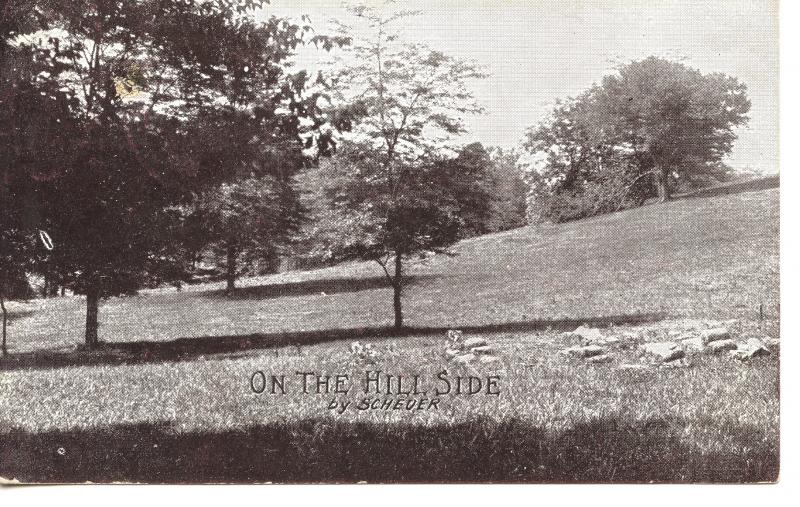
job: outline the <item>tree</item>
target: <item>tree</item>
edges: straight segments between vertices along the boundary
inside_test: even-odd
[[[75,98],[48,78],[46,72],[51,69],[48,53],[42,49],[18,44],[14,41],[20,32],[40,29],[42,18],[32,2],[16,2],[5,5],[0,16],[0,308],[2,315],[2,354],[7,354],[7,299],[30,298],[33,294],[27,281],[27,271],[35,269],[36,261],[44,256],[43,246],[37,247],[38,235],[44,226],[41,208],[38,204],[37,189],[70,160],[72,152],[71,138],[76,128],[69,113]]]
[[[236,280],[240,273],[240,269],[258,262],[273,264],[289,241],[293,232],[298,232],[302,211],[292,180],[275,175],[248,179],[223,185],[206,193],[193,204],[192,216],[203,224],[200,234],[204,236],[204,249],[210,249],[224,267],[228,294],[234,294]]]
[[[380,263],[393,290],[394,326],[399,330],[403,324],[401,297],[404,283],[403,258],[429,251],[441,251],[458,239],[463,222],[459,214],[465,203],[474,197],[475,181],[466,179],[455,181],[442,154],[454,135],[464,132],[463,115],[480,112],[467,86],[468,80],[483,77],[473,65],[419,44],[404,43],[393,28],[397,22],[413,14],[407,11],[392,11],[390,2],[380,8],[358,6],[349,8],[360,28],[339,23],[341,36],[352,38],[331,75],[329,92],[336,119],[346,118],[351,130],[344,136],[334,157],[321,165],[327,190],[327,205],[313,229],[320,233],[320,248],[328,260],[365,259]],[[459,196],[450,191],[450,186],[459,188]],[[393,258],[394,267],[387,266]]]
[[[251,172],[252,150],[238,149],[247,144],[263,146],[258,138],[242,136],[253,133],[252,127],[240,132],[231,127],[241,120],[241,104],[261,103],[247,110],[248,126],[301,123],[307,103],[296,95],[308,77],[286,73],[284,64],[297,45],[307,39],[305,27],[274,18],[258,24],[247,13],[267,2],[225,0],[190,2],[175,0],[145,0],[134,2],[107,0],[51,1],[37,7],[47,31],[21,35],[21,46],[43,49],[48,57],[47,80],[76,98],[67,111],[77,126],[71,136],[71,158],[35,187],[42,222],[59,246],[47,259],[47,266],[87,300],[86,343],[90,348],[98,345],[98,311],[100,298],[127,293],[179,275],[173,237],[178,217],[174,207],[189,203],[194,195]]]
[[[670,198],[672,183],[699,173],[717,170],[721,161],[731,150],[736,137],[733,128],[745,124],[750,105],[746,95],[746,86],[734,78],[720,73],[704,74],[683,64],[655,57],[648,58],[622,66],[616,74],[606,76],[597,90],[598,107],[604,134],[612,139],[614,144],[631,149],[642,173],[650,171],[658,199],[663,202]]]
[[[404,285],[404,260],[413,256],[423,257],[430,253],[449,253],[448,247],[463,237],[468,229],[464,211],[471,205],[488,210],[490,195],[479,181],[453,170],[452,161],[439,154],[417,160],[414,166],[405,166],[401,183],[390,177],[370,144],[342,141],[334,156],[321,161],[319,167],[304,176],[311,200],[316,203],[310,224],[306,226],[304,237],[312,245],[310,256],[328,263],[352,260],[372,260],[380,265],[393,292],[394,327],[399,330],[403,327],[402,296]]]
[[[675,185],[696,182],[708,177],[721,177],[727,169],[722,160],[730,151],[736,138],[734,128],[746,123],[749,106],[745,86],[734,78],[715,73],[705,75],[682,64],[654,57],[631,62],[576,97],[559,102],[548,117],[535,128],[529,130],[525,148],[537,158],[536,169],[529,174],[533,202],[528,204],[535,215],[558,220],[571,219],[642,204],[647,197],[657,195],[660,201],[668,200]]]

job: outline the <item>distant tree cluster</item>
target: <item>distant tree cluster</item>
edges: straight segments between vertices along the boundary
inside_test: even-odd
[[[750,106],[745,86],[734,78],[718,73],[704,74],[683,64],[655,57],[650,57],[623,66],[583,93],[558,103],[548,118],[528,132],[525,149],[537,159],[534,169],[529,172],[529,211],[532,220],[564,221],[639,205],[652,196],[666,202],[675,190],[683,186],[701,184],[711,179],[724,177],[728,171],[722,159],[730,152],[736,138],[733,128],[745,124]]]

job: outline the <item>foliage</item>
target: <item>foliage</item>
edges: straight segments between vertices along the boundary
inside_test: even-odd
[[[233,290],[235,281],[241,270],[254,265],[274,266],[293,233],[297,232],[302,214],[302,209],[290,178],[264,176],[259,178],[255,177],[224,184],[201,195],[192,205],[192,211],[188,218],[197,222],[201,227],[192,228],[202,237],[202,249],[210,252],[217,264],[225,266],[229,291]]]
[[[492,181],[490,209],[485,227],[487,232],[498,232],[523,226],[527,224],[527,218],[526,208],[528,189],[521,166],[518,162],[520,154],[514,150],[504,150],[500,148],[494,148],[489,151],[490,160],[489,174]]]
[[[31,214],[36,227],[48,229],[59,247],[36,268],[43,273],[57,273],[62,283],[87,296],[87,343],[91,346],[97,343],[97,303],[100,297],[129,293],[141,287],[182,277],[181,251],[173,242],[185,220],[175,211],[195,196],[228,181],[265,176],[261,170],[315,139],[305,136],[315,125],[303,123],[318,98],[302,95],[308,75],[287,73],[285,64],[297,45],[305,42],[330,43],[309,33],[310,28],[274,18],[258,24],[248,14],[267,2],[249,0],[189,2],[174,0],[144,0],[136,3],[107,0],[51,1],[36,8],[38,24],[27,23],[26,33],[5,33],[4,44],[36,55],[37,72],[22,73],[15,67],[14,77],[36,86],[36,91],[62,105],[54,115],[31,115],[44,121],[52,118],[60,126],[47,129],[61,134],[54,140],[25,133],[23,147],[33,144],[30,151],[57,151],[48,168],[14,167],[24,172],[34,198]],[[14,181],[15,194],[28,188]],[[21,4],[12,3],[11,12],[22,11]],[[294,143],[291,149],[275,149],[286,143]]]
[[[750,104],[746,97],[746,87],[734,78],[717,73],[703,74],[682,64],[653,57],[621,66],[616,73],[604,77],[602,81],[576,97],[558,103],[548,118],[529,132],[525,147],[536,159],[536,166],[529,175],[534,214],[539,218],[556,220],[569,219],[641,204],[646,198],[656,195],[663,201],[679,186],[696,185],[711,178],[724,178],[728,170],[722,160],[730,151],[736,137],[733,129],[745,123]]]
[[[328,90],[333,119],[348,126],[349,131],[339,139],[338,152],[328,161],[321,162],[319,181],[324,181],[324,200],[311,234],[320,236],[316,242],[326,260],[368,259],[380,263],[394,291],[395,328],[402,327],[401,293],[403,284],[402,258],[430,251],[441,251],[461,237],[464,224],[462,214],[469,208],[477,214],[473,222],[487,209],[481,184],[476,178],[485,157],[478,149],[454,160],[443,152],[454,135],[464,132],[463,115],[480,111],[467,88],[467,81],[482,76],[473,65],[418,44],[403,42],[395,28],[397,22],[413,14],[407,11],[386,12],[384,8],[359,6],[350,8],[354,22],[360,22],[361,28],[339,23],[340,35],[353,39],[339,58],[337,68],[331,71]],[[390,273],[386,263],[394,257],[394,272]]]

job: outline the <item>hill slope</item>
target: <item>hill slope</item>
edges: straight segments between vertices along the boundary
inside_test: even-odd
[[[760,191],[680,200],[559,225],[524,228],[463,241],[454,248],[456,257],[441,256],[411,265],[412,279],[403,298],[407,324],[411,327],[474,327],[515,324],[519,327],[557,325],[562,319],[602,321],[641,314],[663,313],[667,317],[697,317],[754,321],[763,303],[767,332],[777,335],[779,224],[778,188]],[[391,325],[391,293],[377,264],[359,263],[339,267],[243,280],[240,296],[228,300],[216,284],[188,287],[182,293],[171,289],[146,291],[135,297],[111,299],[101,306],[101,339],[110,342],[155,341],[222,336],[381,327]],[[11,352],[71,348],[82,341],[84,307],[82,298],[66,297],[14,305],[18,314],[10,327]]]

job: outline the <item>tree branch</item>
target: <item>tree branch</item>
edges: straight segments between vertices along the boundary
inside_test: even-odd
[[[395,280],[391,275],[387,267],[388,260],[391,256],[388,256],[386,261],[382,261],[382,260],[378,258],[374,258],[373,260],[380,265],[384,272],[386,277],[389,282],[391,286],[395,287]]]

